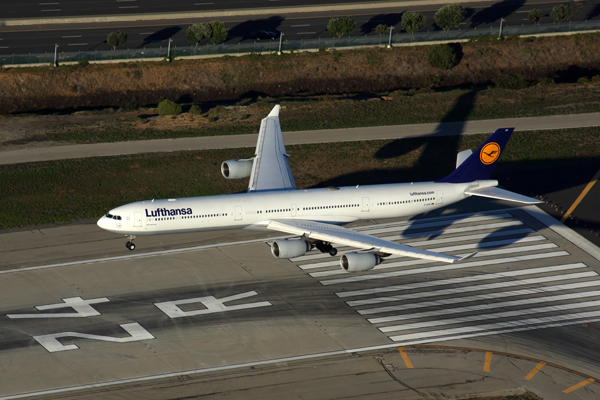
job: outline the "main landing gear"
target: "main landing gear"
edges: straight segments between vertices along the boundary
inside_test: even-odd
[[[133,240],[135,240],[135,236],[131,235],[132,236],[129,236],[130,241],[127,241],[126,246],[130,251],[133,251],[135,248],[136,247],[134,243],[133,244]]]
[[[333,247],[330,243],[319,241],[315,243],[315,247],[323,253],[328,253],[332,256],[336,256],[337,254],[337,249]]]

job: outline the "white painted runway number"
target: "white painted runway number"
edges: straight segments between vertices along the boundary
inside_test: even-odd
[[[80,348],[74,344],[64,345],[58,341],[59,338],[73,337],[103,341],[121,343],[144,340],[152,339],[156,338],[138,323],[120,324],[120,326],[131,335],[130,337],[118,338],[109,336],[105,336],[73,332],[64,332],[52,334],[33,336],[33,338],[45,348],[49,352],[55,352],[69,350],[74,350]]]
[[[255,290],[218,299],[213,296],[202,297],[164,302],[153,304],[171,318],[187,317],[222,312],[269,306],[273,304],[267,301],[239,304],[227,306],[225,303],[258,295]],[[49,352],[56,352],[80,349],[76,344],[62,344],[58,339],[65,338],[76,338],[96,340],[108,342],[122,343],[152,339],[156,338],[138,323],[119,324],[130,336],[125,338],[90,334],[71,331],[32,336],[33,338]],[[76,312],[21,314],[7,314],[6,316],[11,319],[73,318],[82,318],[102,315],[91,305],[111,301],[105,297],[85,300],[81,297],[63,298],[63,303],[35,306],[37,310],[41,311],[70,308]],[[205,308],[188,311],[182,310],[179,305],[195,304],[202,304]]]
[[[187,317],[192,316],[209,314],[222,312],[261,307],[273,305],[267,301],[228,306],[223,303],[258,295],[257,291],[250,291],[241,294],[225,297],[219,300],[213,296],[202,297],[189,299],[165,302],[155,303],[158,308],[171,318]],[[187,311],[182,310],[179,305],[189,304],[200,303],[206,308],[197,310]]]
[[[102,315],[90,305],[92,304],[108,302],[110,301],[107,297],[85,300],[80,297],[73,297],[62,299],[64,303],[51,304],[49,305],[35,306],[35,308],[41,311],[46,310],[65,308],[69,307],[75,310],[75,313],[51,313],[29,314],[7,314],[7,317],[12,319],[47,318],[78,318]]]

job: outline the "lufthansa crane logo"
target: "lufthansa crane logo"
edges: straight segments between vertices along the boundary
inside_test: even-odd
[[[501,150],[499,145],[495,142],[491,142],[484,145],[480,153],[480,158],[481,162],[485,165],[489,165],[495,162],[499,158]]]

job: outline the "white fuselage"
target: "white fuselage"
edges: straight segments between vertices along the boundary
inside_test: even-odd
[[[255,192],[179,199],[151,200],[132,203],[114,209],[98,221],[99,226],[109,231],[126,235],[151,235],[225,229],[264,229],[265,221],[277,219],[295,219],[317,221],[341,225],[363,219],[393,218],[410,216],[430,211],[461,200],[469,196],[464,193],[466,189],[479,186],[496,186],[498,182],[489,180],[458,184],[429,182],[394,184],[318,189]]]

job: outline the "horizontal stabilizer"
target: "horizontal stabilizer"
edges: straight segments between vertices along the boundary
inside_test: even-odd
[[[526,196],[495,187],[487,187],[483,188],[477,188],[465,191],[465,194],[496,199],[517,202],[527,204],[534,204],[541,203],[542,201]]]

